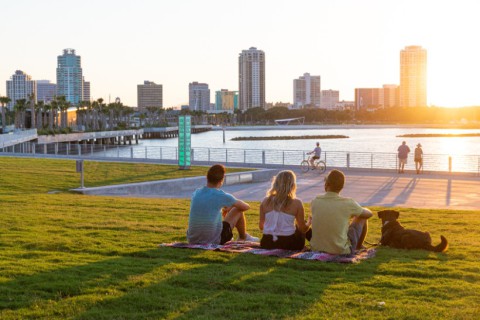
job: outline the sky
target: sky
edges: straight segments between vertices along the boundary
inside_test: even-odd
[[[0,82],[0,95],[6,95],[6,82],[16,70],[22,70],[37,80],[47,79],[56,82],[56,60],[64,48],[73,48],[82,59],[82,68],[86,81],[90,81],[92,99],[104,98],[107,102],[119,97],[124,104],[135,107],[137,103],[137,85],[147,80],[163,85],[164,108],[188,104],[188,83],[195,81],[208,83],[214,103],[214,91],[222,89],[238,90],[238,54],[253,46],[264,51],[266,58],[266,102],[293,102],[293,80],[306,72],[321,76],[321,89],[340,90],[340,100],[353,100],[355,87],[380,87],[384,84],[399,84],[399,70],[400,50],[409,45],[420,45],[428,51],[428,105],[451,107],[480,105],[480,60],[479,21],[480,3],[476,0],[327,0],[169,0],[85,0],[81,1],[61,0],[0,0]]]

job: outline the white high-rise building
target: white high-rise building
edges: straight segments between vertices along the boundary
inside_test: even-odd
[[[330,90],[322,90],[321,93],[321,108],[331,110],[335,109],[336,105],[339,101],[339,92],[338,90],[334,90],[328,89]]]
[[[189,109],[193,111],[203,111],[205,112],[210,110],[210,90],[208,84],[196,82],[191,82],[193,83],[189,83]]]
[[[265,54],[262,50],[258,50],[254,46],[249,49],[242,51],[239,56],[239,109],[243,111],[251,108],[260,107],[265,108]]]
[[[427,51],[420,46],[408,46],[400,52],[400,106],[405,107],[423,107],[427,106]]]
[[[12,100],[6,106],[12,111],[17,100],[22,99],[28,100],[31,94],[36,94],[36,82],[32,80],[30,75],[27,74],[20,70],[16,70],[14,75],[11,76],[10,80],[6,80],[7,96]],[[36,95],[35,97],[35,103],[36,101]]]
[[[293,79],[294,108],[311,107],[321,108],[321,81],[320,76],[312,76],[308,73],[306,73],[297,79]]]

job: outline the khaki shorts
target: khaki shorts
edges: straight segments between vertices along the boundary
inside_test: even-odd
[[[401,159],[403,158],[399,158],[399,163],[402,164],[407,164],[407,158]]]

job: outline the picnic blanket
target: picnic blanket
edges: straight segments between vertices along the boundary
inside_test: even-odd
[[[250,242],[230,241],[223,245],[207,244],[191,244],[179,242],[161,244],[158,246],[165,247],[198,249],[236,253],[247,253],[266,256],[272,256],[286,258],[309,260],[328,262],[349,263],[357,263],[361,261],[375,256],[376,250],[373,248],[363,250],[358,252],[354,255],[335,255],[322,252],[318,252],[305,250],[299,251],[295,251],[279,249],[261,249],[258,242]]]

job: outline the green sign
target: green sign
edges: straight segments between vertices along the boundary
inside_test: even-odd
[[[178,164],[181,169],[189,169],[191,164],[191,116],[179,116],[178,127]]]

